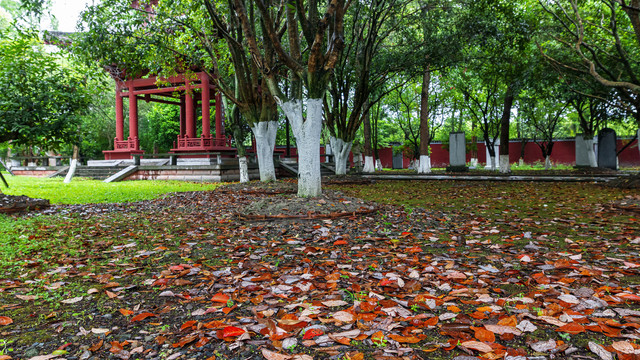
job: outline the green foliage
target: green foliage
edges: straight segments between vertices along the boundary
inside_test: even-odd
[[[30,197],[47,199],[56,204],[112,203],[117,203],[139,201],[161,197],[164,193],[177,192],[212,190],[219,186],[219,184],[203,184],[174,181],[132,181],[113,183],[105,183],[101,181],[76,178],[69,184],[63,184],[63,178],[37,178],[16,176],[8,178],[10,189],[3,189],[3,192],[9,195],[25,195]]]
[[[179,133],[180,124],[179,122],[180,110],[178,106],[173,105],[153,103],[142,119],[140,138],[141,148],[147,151],[152,151],[155,145],[160,153],[167,153],[173,146]]]
[[[42,43],[36,35],[27,33],[10,34],[0,29],[0,86],[3,90],[0,94],[0,116],[3,120],[0,124],[0,143],[11,140],[17,145],[37,146],[47,149],[56,149],[65,143],[77,141],[77,131],[81,115],[87,111],[91,98],[82,69],[65,62],[59,54],[46,51]]]

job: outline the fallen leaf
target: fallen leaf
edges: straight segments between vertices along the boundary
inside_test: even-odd
[[[292,358],[291,356],[277,353],[275,352],[270,351],[266,349],[262,349],[262,355],[268,360],[288,360]]]
[[[38,297],[34,295],[15,295],[16,297],[17,298],[24,301],[31,301],[36,299]]]
[[[640,354],[640,350],[634,348],[630,342],[628,341],[618,341],[611,344],[612,348],[621,353],[628,354]]]
[[[354,315],[348,312],[344,311],[339,311],[335,313],[331,316],[335,319],[345,323],[350,323],[354,321]]]
[[[246,330],[237,327],[231,326],[226,326],[222,331],[223,338],[226,338],[239,336],[246,332],[244,331]]]
[[[313,328],[308,330],[304,333],[303,340],[309,340],[314,338],[315,337],[323,335],[325,333],[321,330],[316,328]]]
[[[212,302],[227,304],[230,298],[229,296],[221,293],[216,293],[211,299]]]
[[[134,312],[132,310],[124,309],[119,309],[119,312],[124,316],[129,316],[133,314]]]
[[[594,353],[599,356],[601,360],[613,360],[613,356],[612,353],[603,348],[602,346],[593,342],[589,342],[588,345],[589,349]]]
[[[75,297],[70,299],[62,300],[61,303],[68,304],[73,304],[78,302],[84,299],[83,298],[82,296],[78,297]]]
[[[541,341],[534,343],[530,344],[530,346],[534,351],[539,352],[547,352],[556,348],[557,344],[555,340],[551,339],[547,341]]]
[[[4,316],[0,316],[0,325],[8,325],[13,323],[13,320],[11,318]]]
[[[142,313],[135,316],[131,319],[131,322],[135,322],[138,321],[143,320],[149,317],[153,317],[158,316],[152,313],[146,312],[144,313]]]
[[[521,331],[514,327],[501,325],[485,325],[484,327],[488,330],[495,334],[502,335],[507,333],[516,335],[517,336],[521,335],[522,333]]]
[[[585,332],[585,330],[584,326],[574,322],[572,322],[562,326],[555,330],[555,331],[559,332],[563,332],[571,334],[579,334],[583,332]]]
[[[92,333],[97,334],[104,334],[110,332],[110,330],[109,329],[101,328],[92,328],[91,331]]]
[[[476,350],[483,353],[487,353],[492,351],[492,347],[482,342],[474,341],[466,341],[461,343],[460,344],[460,345],[468,349]]]

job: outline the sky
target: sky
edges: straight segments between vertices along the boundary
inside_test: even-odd
[[[56,18],[59,24],[58,29],[59,31],[68,32],[74,32],[81,11],[85,9],[86,5],[93,3],[93,0],[52,0],[51,12]],[[51,24],[47,22],[42,27],[47,30],[53,30]]]

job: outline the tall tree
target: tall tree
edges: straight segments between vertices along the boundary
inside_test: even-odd
[[[316,0],[311,0],[306,3],[301,0],[295,0],[276,4],[259,1],[255,2],[260,14],[262,27],[261,47],[258,44],[259,34],[253,30],[247,10],[241,0],[234,0],[235,10],[238,14],[251,54],[256,65],[265,77],[271,93],[290,121],[298,148],[298,197],[313,197],[321,195],[320,153],[319,148],[323,117],[323,100],[333,71],[344,46],[344,15],[351,3],[344,0],[330,0],[322,13]],[[268,66],[269,56],[265,49],[273,48],[278,59],[289,71],[287,82],[288,94],[283,91],[283,83],[279,82],[273,67]]]
[[[574,0],[559,0],[545,1],[539,0],[539,4],[547,13],[553,24],[548,31],[546,41],[540,44],[540,49],[547,59],[559,69],[566,72],[585,74],[601,85],[613,89],[621,100],[621,105],[627,108],[634,118],[640,135],[640,0],[601,0],[585,2]]]
[[[41,40],[34,33],[10,33],[5,30],[0,30],[0,86],[3,90],[0,94],[0,143],[10,141],[16,145],[37,146],[43,149],[57,149],[64,144],[78,142],[78,127],[81,115],[88,110],[92,97],[86,81],[87,76],[80,67],[75,66],[56,53],[46,51]]]
[[[345,16],[350,20],[345,23],[345,49],[340,56],[334,74],[332,75],[328,93],[325,99],[325,113],[326,125],[330,135],[330,140],[336,163],[336,174],[344,174],[348,157],[354,138],[370,107],[376,104],[390,89],[374,92],[373,89],[383,89],[390,77],[402,71],[404,67],[403,62],[397,60],[405,57],[398,55],[398,50],[387,45],[389,37],[396,32],[403,22],[403,15],[411,10],[407,7],[407,0],[375,0],[370,3],[356,1]]]

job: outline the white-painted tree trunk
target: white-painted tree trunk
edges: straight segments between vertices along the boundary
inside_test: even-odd
[[[470,167],[471,169],[475,169],[477,167],[478,163],[478,159],[476,158],[471,158],[470,161]]]
[[[544,167],[546,171],[547,170],[551,169],[552,165],[551,163],[550,156],[546,156],[545,159],[545,163]]]
[[[380,159],[376,159],[375,163],[375,167],[376,171],[382,171],[383,169],[381,162],[381,160]]]
[[[364,166],[362,171],[365,173],[374,173],[375,171],[374,160],[372,156],[365,156]]]
[[[352,146],[352,141],[346,142],[342,139],[331,136],[330,139],[330,146],[334,156],[335,162],[335,175],[345,175],[349,156]]]
[[[496,167],[497,161],[496,163],[496,158],[495,156],[491,156],[490,159],[491,162],[490,167],[491,170],[497,170],[497,165]]]
[[[306,122],[303,117],[303,102],[299,100],[292,100],[280,103],[282,108],[290,122],[296,141],[298,149],[298,196],[303,197],[315,197],[321,195],[320,149],[320,140],[323,116],[323,99],[307,99]]]
[[[509,159],[509,155],[499,155],[499,169],[500,173],[509,173],[511,172]]]
[[[77,159],[72,159],[71,162],[70,167],[66,176],[64,180],[64,183],[70,183],[75,173],[77,165]]]
[[[430,156],[426,155],[421,155],[420,158],[417,170],[418,175],[419,174],[424,174],[431,173],[431,165]]]
[[[585,139],[584,142],[586,146],[587,151],[587,155],[589,162],[589,166],[595,168],[597,167],[597,159],[595,154],[594,145],[594,140],[592,139]]]
[[[246,156],[243,156],[238,159],[239,164],[240,178],[240,182],[243,183],[249,182],[249,178],[247,160]]]
[[[273,155],[278,125],[277,121],[264,121],[262,122],[258,122],[251,127],[251,128],[256,140],[256,146],[260,176],[260,180],[263,182],[269,182],[276,181],[276,176]]]

